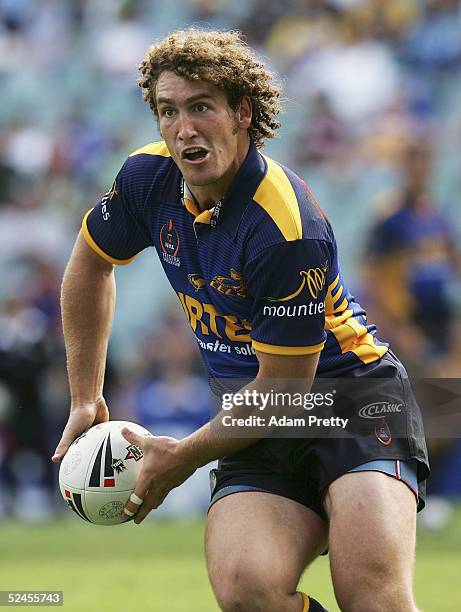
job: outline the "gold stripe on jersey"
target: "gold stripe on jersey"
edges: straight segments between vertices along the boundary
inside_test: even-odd
[[[374,341],[374,337],[368,332],[364,337],[361,337],[359,345],[350,350],[363,362],[366,364],[371,363],[384,356],[388,350],[388,347],[384,346],[380,346],[376,345]]]
[[[171,157],[170,153],[164,141],[159,141],[150,143],[136,150],[128,156],[130,157],[141,154],[156,155],[166,157]]]
[[[199,208],[198,207],[194,201],[189,198],[184,197],[183,200],[184,205],[188,212],[192,214],[195,218],[199,216],[200,212]]]
[[[334,309],[334,305],[340,297],[343,290],[343,285],[338,286],[339,280],[339,274],[328,288],[325,303],[325,330],[329,330],[335,337],[339,345],[342,355],[346,352],[352,352],[365,364],[375,361],[383,356],[388,351],[387,347],[376,345],[374,341],[374,337],[368,332],[367,328],[354,317],[353,310],[348,308],[349,304],[346,296],[339,305]]]
[[[341,303],[335,310],[335,312],[342,312],[346,309],[348,305],[348,301],[346,297],[345,296]]]
[[[328,292],[331,294],[339,282],[340,277],[339,272],[333,282],[329,285]]]
[[[297,592],[302,596],[303,602],[303,608],[301,612],[309,612],[310,605],[310,601],[308,596],[304,593],[300,591]]]
[[[211,210],[205,209],[204,211],[200,211],[198,207],[195,202],[188,198],[184,197],[183,200],[184,205],[188,212],[194,216],[194,223],[210,224],[213,212]]]
[[[325,341],[315,345],[307,346],[282,346],[263,343],[253,340],[252,341],[252,347],[256,350],[265,353],[277,355],[307,355],[321,352],[325,344]]]
[[[194,220],[194,223],[210,224],[211,220],[213,214],[211,210],[206,209],[198,214]]]
[[[352,310],[347,310],[348,302],[346,298],[343,299],[340,305],[334,308],[335,303],[337,302],[343,291],[343,287],[342,283],[338,288],[339,278],[340,280],[339,273],[334,280],[329,286],[325,298],[325,329],[331,329],[338,324],[342,323],[353,314]],[[343,313],[340,317],[334,316]]]
[[[264,156],[268,166],[267,174],[261,182],[253,198],[270,216],[288,242],[302,238],[302,225],[300,212],[298,202],[294,191],[288,178],[281,167],[269,158]]]
[[[184,205],[188,212],[194,216],[194,223],[210,224],[214,208],[213,210],[206,209],[203,211],[200,210],[197,204],[194,199],[194,197],[186,183],[184,181],[184,196],[182,199]]]
[[[343,287],[342,283],[334,294],[332,292],[331,295],[330,293],[333,304],[337,302],[341,295],[343,291]]]
[[[126,265],[130,263],[135,259],[137,255],[134,256],[126,260],[120,260],[113,258],[104,252],[96,243],[93,239],[88,229],[87,224],[87,219],[89,215],[93,209],[90,209],[85,215],[82,224],[82,229],[85,240],[92,250],[96,252],[100,256],[107,261],[115,265]]]
[[[350,309],[345,309],[339,316],[335,315],[325,315],[325,321],[324,326],[325,330],[332,330],[344,324],[349,319],[353,316],[353,311]]]

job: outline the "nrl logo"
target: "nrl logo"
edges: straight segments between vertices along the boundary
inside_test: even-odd
[[[178,256],[180,245],[180,241],[179,234],[171,218],[160,228],[160,244],[162,251],[163,260],[167,263],[175,266],[180,267],[181,262]]]

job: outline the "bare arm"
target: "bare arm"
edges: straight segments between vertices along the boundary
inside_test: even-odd
[[[294,388],[290,381],[296,381],[295,386],[299,390],[299,381],[303,381],[303,393],[309,393],[314,378],[320,354],[294,356],[272,355],[266,353],[258,352],[259,369],[257,377],[245,389],[267,392],[268,388],[276,386],[276,392],[292,392]],[[222,411],[210,422],[180,442],[180,452],[188,462],[196,468],[203,466],[213,460],[238,451],[255,442],[258,438],[229,437],[228,432],[229,428],[222,425]],[[231,411],[235,415],[236,407]],[[287,381],[282,388],[282,381]],[[272,380],[275,384],[271,385]]]
[[[243,437],[229,436],[228,428],[222,425],[223,412],[221,411],[213,420],[182,440],[166,437],[143,438],[127,429],[122,431],[125,438],[143,449],[144,454],[143,467],[135,488],[135,494],[145,501],[140,508],[131,500],[127,501],[126,510],[131,514],[137,512],[135,522],[140,523],[152,509],[160,505],[170,490],[180,485],[198,468],[215,459],[234,453],[247,447],[269,433],[269,429],[261,428],[254,437]],[[294,356],[273,355],[257,352],[259,367],[258,376],[243,389],[265,392],[273,385],[277,392],[288,392],[294,389],[305,393],[309,392],[314,378],[320,354]],[[234,407],[231,413],[235,416],[240,416],[238,407]]]
[[[62,319],[66,348],[68,373],[71,398],[71,410],[68,422],[52,459],[56,462],[61,460],[74,439],[94,424],[109,420],[108,410],[102,394],[108,342],[113,318],[115,302],[115,282],[113,266],[91,250],[80,232],[63,278],[61,297]]]

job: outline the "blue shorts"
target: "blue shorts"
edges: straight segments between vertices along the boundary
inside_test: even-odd
[[[264,438],[244,449],[219,461],[218,468],[210,472],[211,504],[230,494],[247,491],[267,492],[283,496],[298,502],[313,510],[323,519],[327,518],[323,502],[328,486],[344,474],[359,471],[375,471],[384,473],[405,483],[414,493],[419,511],[425,505],[425,481],[430,473],[420,411],[413,394],[404,367],[390,351],[381,360],[356,369],[340,379],[337,393],[331,416],[348,417],[349,423],[345,435],[332,437],[327,430],[323,436],[296,438]],[[399,410],[390,410],[383,417],[370,410],[383,405],[398,406]]]
[[[412,460],[408,461],[380,459],[367,462],[350,469],[347,473],[370,471],[381,472],[405,483],[415,496],[416,503],[419,503],[419,498],[416,462]],[[262,492],[278,494],[291,498],[294,496],[287,490],[285,496],[277,486],[277,490],[251,485],[228,485],[221,488],[216,487],[216,481],[214,475],[215,470],[211,470],[210,477],[212,485],[212,497],[210,503],[210,508],[217,501],[229,495],[242,492]],[[325,518],[325,512],[318,512],[319,508],[306,502],[305,505],[316,511],[323,518]]]

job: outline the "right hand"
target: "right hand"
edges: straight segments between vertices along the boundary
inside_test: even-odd
[[[80,435],[96,424],[109,421],[109,410],[103,397],[93,402],[84,404],[77,407],[71,407],[70,414],[59,443],[52,458],[53,462],[57,463],[62,460],[73,441]]]

